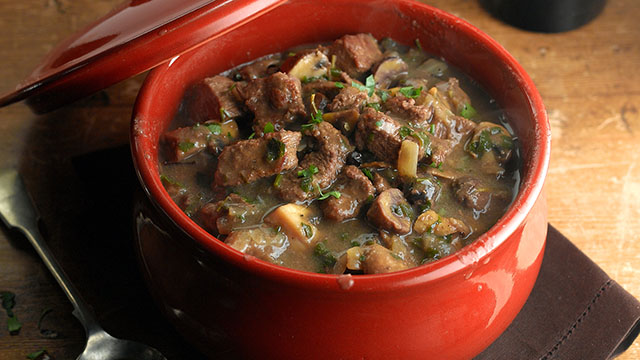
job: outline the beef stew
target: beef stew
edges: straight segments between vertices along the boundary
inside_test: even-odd
[[[269,262],[304,271],[331,273],[375,274],[406,269],[448,256],[479,237],[503,215],[515,195],[519,182],[518,146],[500,109],[478,86],[455,68],[423,52],[418,42],[413,48],[385,39],[379,41],[368,34],[346,35],[330,44],[313,45],[271,55],[206,79],[190,88],[171,127],[163,136],[163,153],[160,165],[161,180],[170,196],[193,220],[235,249]]]

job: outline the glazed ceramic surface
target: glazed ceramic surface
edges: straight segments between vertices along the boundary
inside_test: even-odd
[[[468,359],[479,353],[503,332],[524,304],[535,282],[542,259],[547,226],[545,200],[542,192],[550,151],[549,126],[541,99],[529,77],[503,48],[474,27],[448,14],[419,3],[403,0],[387,1],[299,0],[290,2],[152,71],[139,95],[132,124],[132,150],[137,170],[146,193],[136,211],[136,229],[141,266],[154,296],[168,317],[185,336],[214,359],[226,356],[267,359]],[[357,32],[371,32],[376,38],[390,37],[410,45],[418,38],[425,51],[441,56],[477,80],[505,110],[522,147],[523,170],[520,191],[512,206],[491,230],[457,253],[433,263],[400,272],[380,275],[326,275],[301,272],[266,263],[232,249],[196,225],[171,200],[160,182],[158,171],[158,141],[172,119],[185,89],[201,79],[261,56],[301,44],[328,41]]]

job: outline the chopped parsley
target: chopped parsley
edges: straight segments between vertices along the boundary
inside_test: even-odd
[[[249,135],[248,139],[253,139],[255,136],[256,135],[255,132],[253,132]]]
[[[195,144],[191,142],[181,142],[178,144],[178,148],[184,153],[188,152],[190,150],[195,147]]]
[[[333,267],[337,261],[336,257],[332,253],[326,246],[324,242],[319,242],[316,246],[314,250],[314,254],[321,262],[323,266],[328,267]]]
[[[31,353],[27,355],[26,356],[27,359],[34,360],[40,357],[41,356],[46,354],[46,350],[44,349],[43,349]],[[46,357],[42,359],[48,359],[48,357]]]
[[[414,99],[420,96],[423,87],[415,88],[412,86],[407,86],[409,87],[404,87],[400,88],[399,92],[408,98],[412,98]]]
[[[383,124],[383,122],[381,121],[376,121],[375,123],[376,127],[381,127]]]
[[[479,156],[482,154],[491,150],[493,146],[491,139],[491,135],[489,130],[483,130],[478,137],[478,140],[470,143],[469,142],[468,149],[472,152]]]
[[[443,163],[441,162],[437,162],[439,163],[432,162],[429,166],[433,168],[437,168],[438,170],[442,170],[442,167]]]
[[[220,135],[222,130],[221,125],[217,123],[211,123],[205,125],[212,134],[216,135]]]
[[[313,230],[311,226],[310,225],[303,222],[301,222],[301,228],[304,235],[304,236],[308,238],[312,238],[313,236]]]
[[[378,90],[378,92],[377,92],[380,97],[382,102],[386,102],[390,96],[389,92],[384,90]]]
[[[305,84],[312,82],[317,81],[321,79],[326,79],[327,77],[323,75],[324,76],[317,76],[311,77],[303,76],[303,78],[301,80],[302,83]]]
[[[398,133],[401,138],[402,139],[404,139],[406,137],[414,134],[414,131],[410,128],[406,126],[402,126],[399,130]]]
[[[264,134],[271,133],[275,131],[275,127],[274,126],[271,122],[267,122],[264,126],[263,132]]]
[[[311,97],[310,102],[313,109],[313,112],[311,116],[311,120],[306,124],[301,125],[302,130],[309,130],[313,128],[317,124],[321,123],[323,120],[323,115],[322,111],[318,110],[315,104],[315,93],[311,95]]]
[[[272,162],[284,156],[285,150],[285,145],[282,141],[272,138],[267,142],[267,147],[266,158],[268,162]]]
[[[477,113],[475,109],[473,108],[471,104],[465,104],[461,111],[460,110],[460,115],[464,117],[465,118],[470,119],[475,116],[477,115]]]
[[[352,86],[358,89],[358,90],[367,92],[369,96],[373,95],[375,91],[375,81],[373,75],[369,75],[366,79],[365,81],[365,85],[362,85],[354,81],[352,81]]]
[[[324,200],[332,196],[337,199],[338,199],[341,197],[341,193],[338,191],[329,191],[331,192],[324,193],[320,192],[321,196],[317,199],[320,200]]]
[[[8,317],[7,322],[7,328],[10,334],[13,335],[17,334],[20,329],[21,329],[22,325],[17,318],[13,312],[13,308],[15,305],[15,294],[11,292],[7,291],[2,291],[0,295],[2,298],[2,306],[5,310]]]
[[[367,102],[366,107],[370,107],[378,111],[381,111],[381,107],[380,103],[368,103]]]
[[[368,168],[362,168],[361,170],[367,177],[368,178],[371,180],[373,180],[373,176],[371,172]]]
[[[428,131],[433,135],[435,134],[435,124],[431,124]]]
[[[401,204],[393,205],[391,208],[392,213],[400,217],[412,218],[413,216],[413,210],[409,204],[405,203],[399,203]]]
[[[342,89],[344,88],[344,84],[340,82],[336,82],[334,83],[336,88]]]
[[[297,172],[297,176],[301,178],[302,178],[302,180],[300,184],[301,189],[306,192],[310,192],[312,189],[312,185],[313,175],[319,172],[318,168],[314,165],[312,164],[311,163],[307,169],[300,170]]]

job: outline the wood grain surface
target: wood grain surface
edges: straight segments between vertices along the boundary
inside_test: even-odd
[[[634,296],[640,297],[640,70],[640,2],[633,0],[609,0],[602,14],[589,24],[573,31],[557,34],[541,34],[516,29],[489,16],[475,0],[427,0],[426,2],[467,20],[501,43],[523,66],[535,82],[547,107],[553,134],[551,163],[546,187],[550,222]],[[142,74],[45,116],[33,115],[22,102],[0,109],[0,168],[15,167],[20,169],[41,213],[48,243],[88,302],[94,306],[100,320],[114,335],[147,342],[161,349],[171,359],[199,359],[152,307],[132,260],[128,214],[118,210],[128,207],[127,199],[112,192],[124,183],[117,164],[99,164],[97,151],[120,147],[125,163],[129,123],[133,102],[143,78]],[[2,226],[0,233],[0,289],[15,292],[17,302],[15,312],[23,325],[19,335],[9,336],[4,323],[4,315],[0,310],[0,359],[24,359],[27,354],[45,348],[57,359],[74,359],[84,346],[84,330],[70,313],[71,307],[42,263],[23,238]],[[9,91],[26,76],[55,44],[111,9],[121,0],[0,0],[0,92]],[[54,309],[44,320],[42,327],[57,330],[58,338],[44,338],[36,326],[44,309]],[[637,340],[620,359],[640,359],[640,345]],[[85,178],[82,174],[93,174],[99,168],[102,176]],[[105,212],[113,212],[113,217],[93,216]],[[82,211],[78,209],[99,209],[103,212]],[[131,303],[148,305],[132,308]]]

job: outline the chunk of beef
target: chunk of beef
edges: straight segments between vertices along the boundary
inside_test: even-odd
[[[256,206],[249,203],[239,195],[231,193],[223,200],[206,204],[198,211],[198,216],[207,230],[211,232],[225,235],[231,233],[235,228],[255,219],[254,218],[260,215]]]
[[[354,109],[359,111],[368,102],[369,98],[367,93],[356,88],[351,86],[346,86],[334,97],[332,102],[328,105],[328,109],[334,112],[346,110]]]
[[[239,89],[240,94],[245,100],[245,104],[250,111],[255,115],[253,128],[257,135],[263,135],[264,126],[268,123],[272,123],[276,130],[283,129],[285,125],[294,121],[297,117],[306,115],[305,109],[301,95],[301,84],[298,79],[280,72],[278,72],[268,77],[254,79],[250,81],[243,87]]]
[[[235,140],[238,136],[238,126],[234,120],[229,120],[223,123],[215,121],[211,121],[187,127],[178,128],[168,132],[163,135],[163,141],[167,146],[167,155],[170,160],[178,162],[186,159],[207,148],[211,153],[215,154],[219,153],[222,148]]]
[[[430,89],[425,99],[425,103],[422,105],[433,107],[433,118],[431,122],[434,126],[433,134],[442,139],[454,140],[457,143],[466,135],[475,128],[476,124],[472,121],[457,115],[452,112],[447,105],[447,100],[443,98],[442,94],[435,87]]]
[[[285,130],[266,134],[261,138],[240,141],[223,149],[218,158],[218,165],[214,176],[216,185],[230,186],[253,182],[261,178],[277,174],[296,167],[298,162],[296,152],[297,146],[301,138],[301,133]]]
[[[343,170],[331,189],[340,192],[340,197],[338,198],[331,196],[322,202],[321,205],[325,218],[337,221],[341,221],[353,218],[358,215],[362,207],[369,198],[372,198],[375,192],[375,188],[363,172],[353,165],[348,165],[343,168]]]
[[[317,80],[302,85],[302,90],[305,98],[309,98],[311,94],[316,93],[320,93],[324,95],[329,99],[333,99],[340,91],[341,89],[336,86],[336,82],[332,81],[322,80]]]
[[[384,104],[385,109],[387,114],[400,119],[407,123],[411,123],[414,127],[421,128],[428,128],[432,115],[432,108],[428,106],[417,105],[415,99],[409,98],[402,95],[398,95],[388,99]]]
[[[401,127],[400,123],[383,113],[371,108],[366,108],[362,113],[359,121],[357,125],[355,137],[356,145],[359,150],[369,150],[379,159],[384,159],[385,161],[396,162],[402,140],[399,133]]]
[[[255,228],[238,230],[231,232],[225,240],[225,243],[235,249],[246,254],[254,256],[259,259],[274,263],[279,263],[278,260],[282,253],[289,248],[290,243],[286,235],[271,227],[265,226]]]
[[[189,92],[187,99],[187,105],[190,118],[199,123],[214,119],[218,119],[222,121],[243,115],[242,106],[242,101],[235,96],[233,91],[236,83],[227,77],[219,76],[210,77],[195,85]]]
[[[442,96],[442,98],[447,106],[453,113],[457,115],[461,115],[467,106],[470,105],[470,99],[468,95],[461,89],[459,85],[459,81],[455,78],[449,78],[447,82],[441,82],[435,85]]]
[[[374,174],[373,172],[373,183],[377,193],[379,194],[386,190],[390,189],[391,185],[388,180],[383,177],[379,173],[375,172]]]
[[[336,67],[341,70],[345,71],[351,77],[358,77],[371,69],[371,67],[382,59],[383,55],[378,46],[377,40],[369,34],[361,34],[354,35],[346,35],[334,42],[329,48],[330,59],[334,54],[336,57]]]
[[[411,230],[411,218],[413,214],[413,210],[404,197],[401,191],[395,188],[391,188],[383,192],[375,199],[367,213],[367,219],[375,226],[379,229],[385,230],[399,234],[408,234]]]
[[[265,58],[250,63],[244,66],[238,70],[238,76],[247,81],[265,77],[273,74],[278,71],[280,62],[280,54],[276,55],[271,55]]]
[[[454,140],[444,139],[440,138],[434,135],[429,134],[431,152],[430,161],[437,165],[445,162],[446,158],[453,149],[458,142]]]
[[[306,134],[311,135],[317,142],[315,151],[310,153],[305,156],[294,171],[288,173],[283,176],[278,188],[280,197],[288,202],[303,201],[316,197],[318,194],[317,188],[325,189],[333,183],[345,164],[347,155],[353,150],[347,138],[343,136],[340,132],[330,124],[323,121],[312,129],[308,130]],[[314,167],[318,170],[310,177],[302,176],[304,171]]]
[[[361,266],[365,274],[373,274],[386,273],[404,270],[408,268],[408,265],[398,256],[383,246],[378,244],[374,244],[369,246],[364,247],[363,255],[364,259]]]

